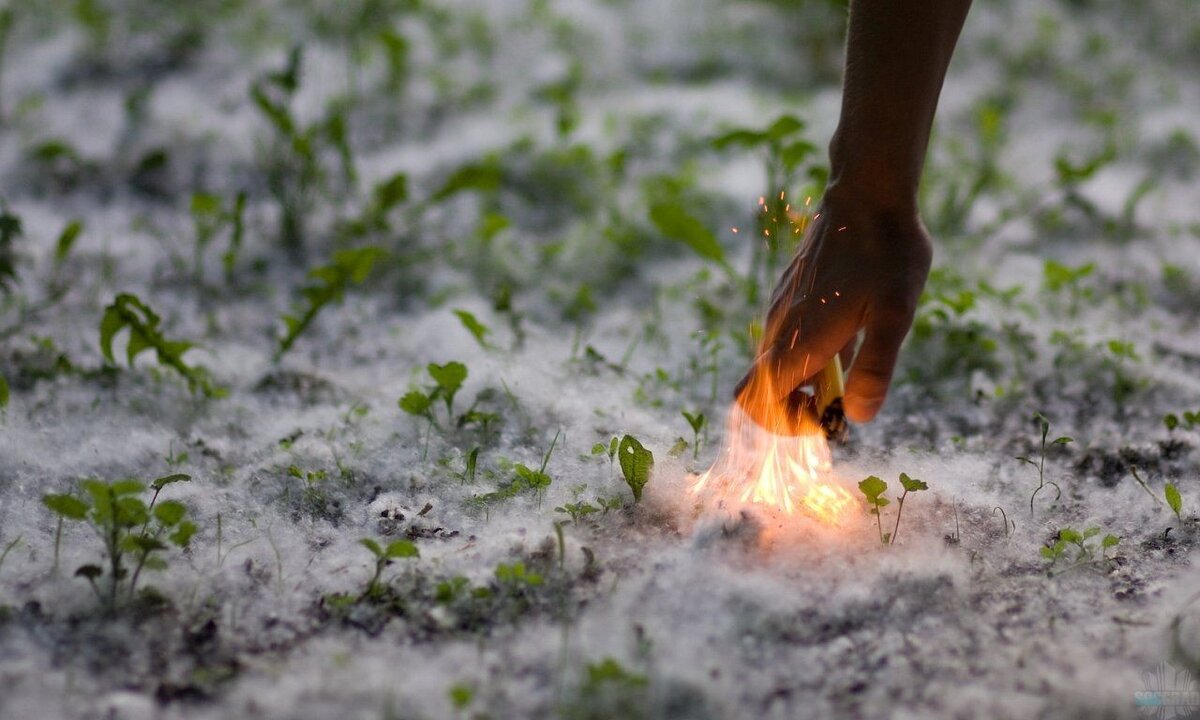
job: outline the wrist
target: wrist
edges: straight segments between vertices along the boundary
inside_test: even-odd
[[[891,215],[898,219],[907,217],[915,220],[919,214],[917,195],[921,169],[902,159],[889,156],[887,144],[882,142],[873,145],[839,127],[829,145],[830,176],[825,195],[826,199],[873,213]]]

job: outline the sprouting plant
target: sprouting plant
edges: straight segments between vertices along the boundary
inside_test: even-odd
[[[876,516],[881,544],[894,544],[902,516],[902,511],[907,495],[911,492],[917,492],[927,490],[929,486],[925,482],[911,477],[905,473],[900,473],[899,480],[903,489],[903,493],[898,500],[898,509],[893,531],[885,534],[882,529],[881,509],[891,503],[884,495],[888,488],[888,484],[877,476],[870,476],[859,482],[858,487],[865,497],[870,509],[870,513]]]
[[[373,245],[360,248],[336,251],[328,264],[315,268],[309,272],[309,278],[314,281],[300,290],[305,302],[304,306],[283,317],[287,332],[280,340],[275,359],[279,360],[293,345],[298,338],[310,325],[323,308],[342,299],[347,289],[361,284],[366,280],[376,263],[387,256],[387,251]]]
[[[159,494],[167,485],[191,479],[187,475],[175,474],[155,479],[150,486],[154,493],[148,506],[138,496],[146,490],[142,482],[132,479],[109,482],[86,480],[80,484],[86,495],[82,498],[68,494],[50,494],[43,497],[43,503],[63,520],[87,522],[103,544],[109,584],[107,598],[95,581],[107,572],[97,564],[86,564],[77,569],[76,576],[84,577],[101,600],[106,602],[110,610],[115,610],[120,583],[128,578],[128,597],[133,598],[139,576],[143,569],[161,570],[166,568],[166,562],[157,554],[169,548],[167,542],[179,548],[186,548],[197,529],[195,524],[186,519],[187,509],[181,502],[173,500],[157,502]],[[127,558],[133,569],[131,574]]]
[[[1082,281],[1094,273],[1096,266],[1092,261],[1075,267],[1068,266],[1053,260],[1046,260],[1043,269],[1043,288],[1046,292],[1056,294],[1065,291],[1069,299],[1068,311],[1071,316],[1076,315],[1082,303],[1094,297],[1094,289],[1084,285]]]
[[[640,502],[644,488],[650,479],[653,470],[654,460],[652,452],[644,447],[638,440],[628,434],[621,439],[618,450],[619,462],[625,481],[632,491],[635,503]]]
[[[859,482],[858,487],[865,497],[870,509],[870,513],[876,516],[881,544],[888,544],[889,538],[882,531],[881,509],[891,503],[883,494],[887,490],[888,484],[877,476],[872,475]]]
[[[993,508],[992,514],[994,517],[998,511],[1002,517],[1003,531],[1006,537],[1010,537],[1012,532],[1015,532],[1016,526],[1015,521],[1009,519],[1004,509],[1000,505]]]
[[[453,401],[458,391],[462,386],[468,374],[468,370],[464,364],[456,361],[452,361],[442,365],[431,363],[427,366],[427,371],[436,384],[433,396],[441,398],[445,404],[449,418],[453,419]]]
[[[471,703],[474,697],[474,691],[473,687],[466,683],[460,682],[451,686],[447,691],[451,704],[456,711],[464,711]]]
[[[397,559],[408,558],[419,558],[419,550],[411,540],[403,539],[393,541],[384,547],[372,538],[362,538],[358,542],[370,551],[375,557],[375,567],[373,576],[371,577],[359,599],[379,599],[383,587],[379,582],[384,569]]]
[[[523,562],[517,561],[510,564],[499,564],[494,571],[495,578],[502,587],[512,590],[518,590],[522,588],[535,587],[543,584],[543,579],[540,574],[527,570]]]
[[[561,433],[559,430],[554,437],[542,460],[540,467],[535,470],[521,463],[511,464],[512,473],[507,482],[503,484],[494,491],[481,495],[475,495],[472,502],[488,507],[495,502],[512,498],[517,496],[523,492],[531,491],[537,496],[540,505],[542,494],[552,483],[552,478],[546,473],[546,469]]]
[[[610,471],[616,458],[620,442],[620,438],[612,437],[608,444],[602,443],[597,443],[592,446],[591,451],[591,456],[596,457],[607,456],[610,462]]]
[[[238,192],[227,209],[220,197],[211,193],[199,192],[193,194],[190,204],[194,233],[194,270],[195,280],[199,283],[203,281],[203,258],[209,246],[226,227],[230,228],[229,248],[222,256],[222,262],[227,280],[231,277],[244,238],[244,217],[247,195],[243,192]]]
[[[579,484],[570,488],[574,502],[569,503],[565,503],[561,506],[555,508],[555,511],[567,514],[573,522],[577,522],[590,514],[600,512],[600,508],[587,501],[583,501],[579,498],[587,488],[587,484]]]
[[[1182,507],[1182,497],[1177,487],[1171,483],[1167,483],[1164,488],[1164,495],[1168,505],[1175,515],[1181,524],[1183,521],[1181,513]]]
[[[1185,411],[1178,414],[1174,413],[1169,413],[1163,416],[1163,422],[1168,431],[1173,431],[1181,427],[1184,427],[1189,430],[1194,428],[1200,426],[1200,411]]]
[[[1035,412],[1033,418],[1039,422],[1041,430],[1040,455],[1037,462],[1025,456],[1019,456],[1015,459],[1037,468],[1039,473],[1039,485],[1030,496],[1030,511],[1032,516],[1034,512],[1034,502],[1037,495],[1047,486],[1052,486],[1056,491],[1055,501],[1061,498],[1061,489],[1057,483],[1045,480],[1044,469],[1047,448],[1056,445],[1064,445],[1074,441],[1071,437],[1063,436],[1057,437],[1048,444],[1047,439],[1050,427],[1050,422],[1047,417],[1040,412]]]
[[[104,357],[111,363],[115,364],[112,345],[115,336],[124,329],[129,328],[129,338],[126,351],[128,365],[132,366],[137,356],[146,350],[153,350],[159,364],[172,369],[185,379],[190,391],[194,393],[198,391],[210,398],[222,397],[227,393],[225,389],[213,384],[207,370],[200,366],[188,365],[184,360],[184,355],[195,346],[192,342],[166,339],[159,328],[161,319],[151,308],[135,295],[128,293],[121,293],[106,307],[99,324],[100,346]]]
[[[707,422],[706,414],[700,413],[692,414],[686,411],[681,411],[681,413],[693,431],[693,459],[697,459],[700,446],[700,432],[705,429]]]
[[[1112,534],[1107,534],[1100,540],[1099,545],[1089,544],[1088,540],[1099,535],[1102,530],[1098,527],[1088,528],[1081,532],[1065,526],[1058,531],[1054,541],[1039,550],[1041,556],[1049,562],[1048,568],[1052,568],[1061,560],[1065,558],[1069,549],[1074,548],[1076,552],[1073,564],[1060,572],[1064,572],[1083,565],[1108,561],[1108,551],[1119,544],[1121,538]],[[1101,557],[1096,559],[1095,552],[1099,548]]]

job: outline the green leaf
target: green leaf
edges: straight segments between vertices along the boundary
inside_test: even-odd
[[[899,479],[900,482],[905,491],[910,492],[915,492],[929,489],[927,483],[918,479],[912,478],[905,473],[901,473]]]
[[[1064,436],[1053,439],[1051,445],[1064,445],[1069,443],[1074,442],[1073,438]]]
[[[607,446],[603,443],[597,443],[592,446],[591,451],[591,455],[601,455],[607,453]]]
[[[375,186],[374,191],[374,202],[378,213],[384,213],[408,199],[408,178],[406,174],[401,172]]]
[[[1061,541],[1072,543],[1078,543],[1082,541],[1083,537],[1079,532],[1071,528],[1062,528],[1059,532],[1058,536]]]
[[[116,496],[131,495],[138,494],[144,492],[145,486],[139,481],[135,479],[126,479],[113,482],[110,486],[112,494]]]
[[[121,544],[123,550],[130,552],[139,552],[144,554],[167,549],[167,546],[156,538],[145,535],[127,535],[122,540]]]
[[[587,665],[588,683],[594,686],[603,683],[616,683],[638,687],[648,685],[648,680],[645,676],[630,672],[625,669],[612,658],[607,658],[599,663]]]
[[[667,204],[655,204],[650,211],[650,217],[660,232],[666,237],[682,242],[703,258],[716,263],[728,271],[732,270],[726,260],[723,249],[714,234],[699,220],[690,214],[680,205],[673,203]]]
[[[872,475],[859,482],[858,486],[860,490],[868,500],[873,503],[880,499],[882,494],[887,490],[888,484],[877,476]]]
[[[192,476],[181,473],[176,473],[155,479],[150,486],[154,491],[160,491],[168,485],[180,482],[189,482]]]
[[[183,503],[176,500],[166,500],[155,505],[153,509],[153,513],[156,519],[165,527],[170,527],[174,526],[178,523],[186,516],[187,508]]]
[[[77,577],[84,577],[90,580],[94,580],[102,575],[103,572],[101,568],[91,563],[78,567],[74,574]]]
[[[636,439],[628,434],[621,439],[618,451],[619,463],[625,480],[633,494],[635,502],[640,502],[645,486],[651,478],[654,462],[653,454]]]
[[[83,222],[77,219],[68,223],[60,234],[57,240],[54,255],[54,261],[56,265],[61,264],[69,255],[76,241],[82,232],[84,227]]]
[[[686,411],[682,411],[683,416],[695,433],[699,433],[704,426],[706,421],[706,416],[702,413],[698,413],[694,416]]]
[[[459,319],[465,329],[472,334],[481,347],[485,349],[490,349],[491,345],[487,342],[486,337],[491,331],[488,327],[479,322],[473,314],[465,310],[457,309],[453,312]]]
[[[1163,417],[1164,424],[1169,431],[1172,431],[1178,428],[1180,422],[1178,416],[1174,414],[1168,414]]]
[[[1120,540],[1118,536],[1111,534],[1106,534],[1102,540],[1102,547],[1106,549],[1113,547],[1119,544]]]
[[[683,437],[677,437],[676,441],[668,451],[668,455],[672,457],[679,457],[688,449],[689,444]]]
[[[405,412],[412,415],[421,416],[426,416],[429,412],[432,405],[432,399],[424,393],[415,390],[407,393],[398,401],[399,407]]]
[[[178,547],[187,547],[191,539],[198,530],[198,527],[190,521],[184,520],[178,524],[174,532],[168,536],[170,541]]]
[[[503,180],[503,172],[498,162],[492,157],[481,163],[465,165],[454,172],[441,188],[432,195],[431,202],[439,202],[463,191],[491,192],[499,189]]]
[[[10,398],[10,392],[8,383],[2,374],[0,374],[0,410],[2,410],[8,406]]]
[[[459,362],[452,361],[442,365],[432,363],[428,364],[427,370],[442,392],[452,396],[461,387],[467,376],[468,372],[466,366]]]
[[[390,542],[384,551],[384,556],[389,559],[404,558],[415,558],[419,557],[419,551],[415,544],[409,540],[403,539]]]
[[[1164,489],[1165,498],[1172,511],[1178,516],[1180,516],[1182,505],[1182,497],[1177,487],[1173,484],[1167,483]]]
[[[378,542],[370,538],[361,538],[359,543],[370,551],[378,558],[382,558],[384,553],[383,549]]]
[[[474,690],[468,685],[462,683],[458,683],[450,687],[448,694],[450,700],[455,710],[461,711],[471,704],[474,694]]]
[[[75,497],[64,494],[49,494],[42,497],[43,504],[55,513],[67,519],[74,520],[82,520],[86,518],[86,514],[90,507],[87,503]]]

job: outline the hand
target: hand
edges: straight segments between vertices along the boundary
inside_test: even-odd
[[[860,331],[866,335],[850,367],[844,402],[845,415],[854,422],[869,422],[883,405],[901,344],[911,326],[918,301],[928,274],[932,258],[931,241],[915,212],[870,210],[854,200],[854,193],[831,188],[808,231],[804,246],[783,274],[772,295],[758,358],[739,384],[735,393],[746,411],[757,420],[779,416],[778,407],[761,407],[771,403],[783,403],[787,395],[821,370],[840,351],[844,362],[853,354]]]

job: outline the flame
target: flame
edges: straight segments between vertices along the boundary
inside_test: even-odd
[[[757,505],[789,517],[802,513],[829,525],[839,525],[849,517],[858,514],[859,502],[834,476],[830,448],[816,416],[783,399],[792,388],[775,388],[775,380],[766,374],[755,378],[742,392],[727,415],[724,448],[714,464],[696,479],[690,491],[693,496],[714,502],[720,506],[731,504]],[[794,235],[803,233],[811,224],[807,212],[812,197],[805,198],[803,211],[795,211],[786,200],[786,193],[780,192],[778,201],[783,204],[782,221],[792,226]],[[768,323],[760,340],[760,356],[787,329],[777,323]],[[764,214],[772,211],[763,196],[757,201]],[[798,327],[792,329],[791,346],[795,346],[799,333]],[[840,389],[840,365],[836,365],[839,384]],[[764,234],[770,237],[770,229],[763,229]],[[785,292],[796,292],[793,285]]]
[[[858,501],[834,478],[830,448],[824,434],[779,435],[771,432],[756,424],[736,402],[730,410],[726,424],[726,445],[713,465],[697,478],[690,491],[693,496],[723,504],[757,505],[789,517],[801,513],[827,524],[838,525],[858,509]]]

